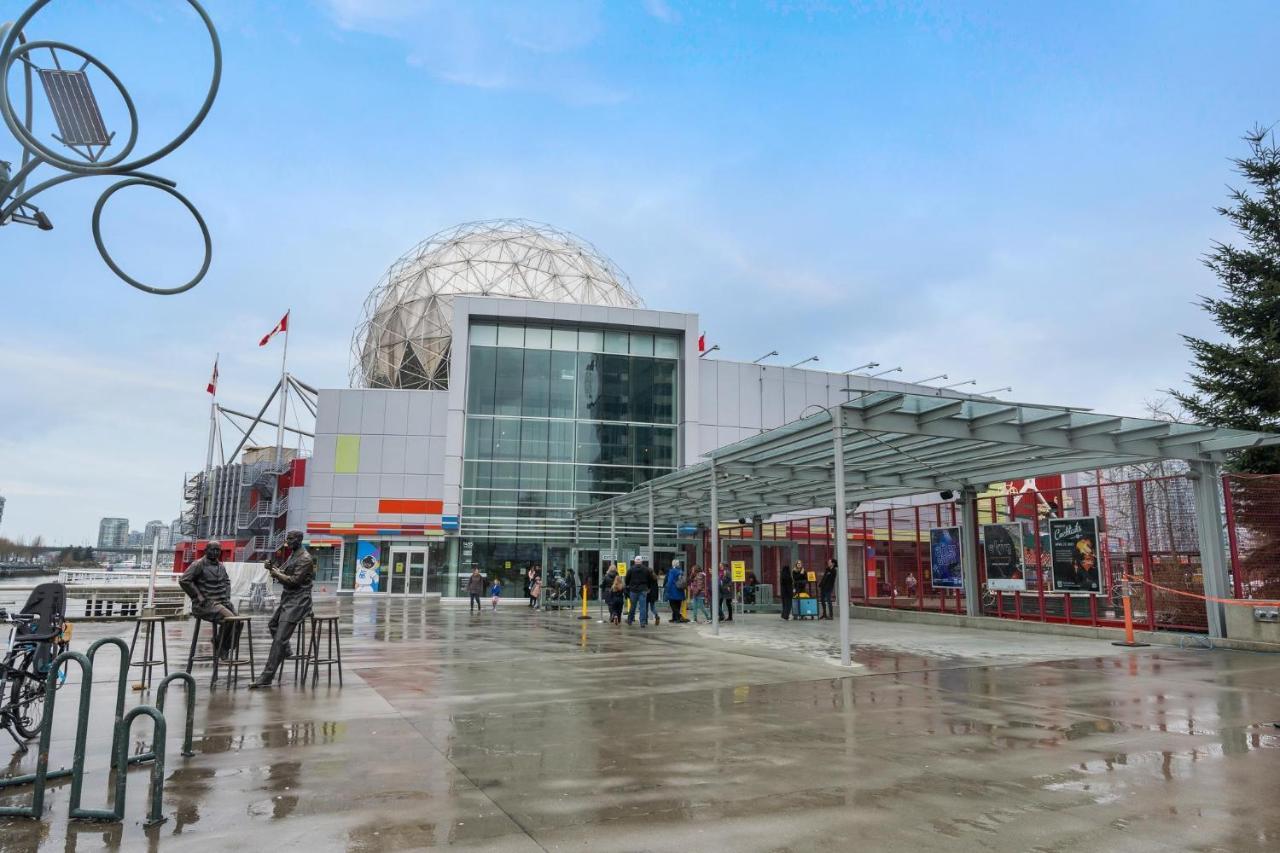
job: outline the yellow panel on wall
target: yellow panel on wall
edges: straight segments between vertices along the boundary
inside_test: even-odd
[[[357,473],[358,469],[360,446],[360,435],[337,435],[334,468],[335,473]]]

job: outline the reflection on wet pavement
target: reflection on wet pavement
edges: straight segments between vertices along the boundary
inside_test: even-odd
[[[512,607],[474,617],[460,606],[344,599],[346,686],[285,687],[265,692],[207,690],[207,669],[200,682],[194,759],[180,758],[171,735],[163,826],[144,830],[146,769],[132,770],[124,825],[68,824],[66,783],[51,784],[45,822],[0,821],[0,850],[309,850],[388,851],[451,848],[485,850],[969,850],[1280,850],[1280,818],[1272,807],[1280,764],[1280,659],[1255,654],[1162,648],[1124,651],[1101,641],[872,622],[855,622],[857,668],[845,671],[829,663],[834,642],[827,624],[782,624],[774,617],[739,618],[716,639],[694,625],[626,628]],[[114,660],[95,676],[85,794],[88,805],[106,802]],[[69,763],[75,702],[60,702],[50,766]],[[76,648],[127,626],[83,625],[76,635]],[[28,788],[2,791],[0,804],[24,802]],[[181,649],[186,625],[170,625],[169,647]],[[35,750],[5,772],[31,772]],[[144,750],[150,732],[139,726],[135,747]]]

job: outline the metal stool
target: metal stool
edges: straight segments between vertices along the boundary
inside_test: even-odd
[[[284,662],[294,661],[294,679],[296,684],[300,677],[304,685],[305,683],[309,654],[308,633],[305,629],[305,619],[295,631],[291,641],[295,643],[292,654],[283,658],[277,671],[275,680],[279,683],[283,681]]]
[[[186,672],[191,673],[194,663],[213,662],[217,655],[219,635],[217,623],[197,616],[193,616],[194,624],[186,668]],[[211,653],[206,656],[196,656],[196,651],[201,623],[210,625],[211,637]]]
[[[332,673],[334,664],[338,666],[339,685],[343,687],[341,652],[339,634],[339,617],[335,615],[318,616],[313,614],[310,618],[310,650],[307,661],[304,663],[303,676],[305,682],[307,670],[313,667],[312,676],[312,687],[318,683],[319,666],[324,665],[328,667],[328,683],[332,683]],[[320,657],[320,641],[327,627],[327,657]]]
[[[226,686],[230,687],[238,681],[240,667],[247,667],[249,671],[249,679],[251,683],[256,677],[256,664],[254,656],[252,633],[252,617],[247,615],[237,615],[222,618],[222,631],[232,631],[227,661],[219,660],[215,652],[212,675],[210,684],[211,688],[216,685],[220,667],[226,667]],[[248,658],[242,657],[241,642],[247,642]]]
[[[129,648],[129,668],[137,667],[142,670],[140,681],[141,689],[149,689],[152,682],[152,671],[155,666],[162,665],[165,677],[169,675],[167,658],[166,622],[168,617],[152,615],[137,617],[132,639]],[[136,646],[139,638],[140,629],[145,625],[144,648],[143,660],[134,660]],[[159,625],[160,643],[162,656],[159,660],[154,658],[155,646],[155,632]]]

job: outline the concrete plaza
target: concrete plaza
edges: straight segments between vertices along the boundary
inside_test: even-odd
[[[144,829],[146,769],[132,770],[124,825],[68,823],[66,782],[50,784],[45,821],[0,820],[0,849],[15,851],[88,849],[386,851],[450,848],[501,851],[576,850],[733,850],[1262,851],[1280,848],[1280,816],[1274,803],[1280,760],[1280,658],[1251,653],[1167,648],[1119,649],[1103,641],[854,620],[857,668],[846,672],[830,662],[835,627],[827,623],[783,623],[775,616],[741,616],[714,638],[706,626],[621,627],[509,606],[474,617],[458,605],[342,600],[346,686],[296,687],[261,692],[208,690],[206,668],[200,681],[194,758],[178,756],[181,693],[172,696],[164,825]],[[105,651],[95,680],[85,806],[104,805],[114,662]],[[70,762],[76,689],[67,686],[59,694],[51,767]],[[76,649],[127,626],[79,625]],[[171,657],[185,651],[186,625],[172,624]],[[4,791],[0,804],[19,804],[30,795],[28,788]],[[7,772],[31,772],[35,749]]]

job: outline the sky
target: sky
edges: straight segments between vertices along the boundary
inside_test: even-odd
[[[37,199],[56,225],[52,232],[8,226],[0,234],[0,494],[8,498],[0,534],[92,543],[100,516],[128,516],[134,529],[178,515],[183,474],[203,468],[209,421],[208,372],[220,353],[221,403],[255,410],[279,376],[280,341],[259,349],[256,342],[290,309],[289,371],[318,388],[348,385],[349,342],[365,297],[389,264],[421,240],[458,222],[514,216],[554,224],[587,239],[625,271],[649,307],[696,312],[718,355],[747,361],[776,348],[786,364],[814,355],[836,372],[874,360],[910,381],[942,373],[976,391],[1012,385],[1011,400],[1078,405],[1129,416],[1185,381],[1189,359],[1180,335],[1215,336],[1197,300],[1218,286],[1200,259],[1214,242],[1235,236],[1219,215],[1247,129],[1280,121],[1273,79],[1280,10],[1274,3],[785,2],[378,0],[205,0],[224,49],[222,85],[209,119],[187,143],[149,170],[172,179],[207,219],[215,250],[208,278],[187,294],[161,298],[130,289],[96,255],[88,223],[105,178],[57,186]],[[28,26],[28,36],[72,42],[96,54],[126,83],[141,116],[137,153],[156,149],[186,125],[207,91],[212,56],[198,19],[176,0],[56,0]],[[199,266],[198,230],[176,200],[136,187],[117,194],[103,212],[103,235],[122,267],[150,282],[179,284]],[[127,128],[118,96],[94,78],[108,124]],[[0,133],[0,159],[17,160],[17,144]],[[0,20],[13,19],[25,3],[0,0]]]

